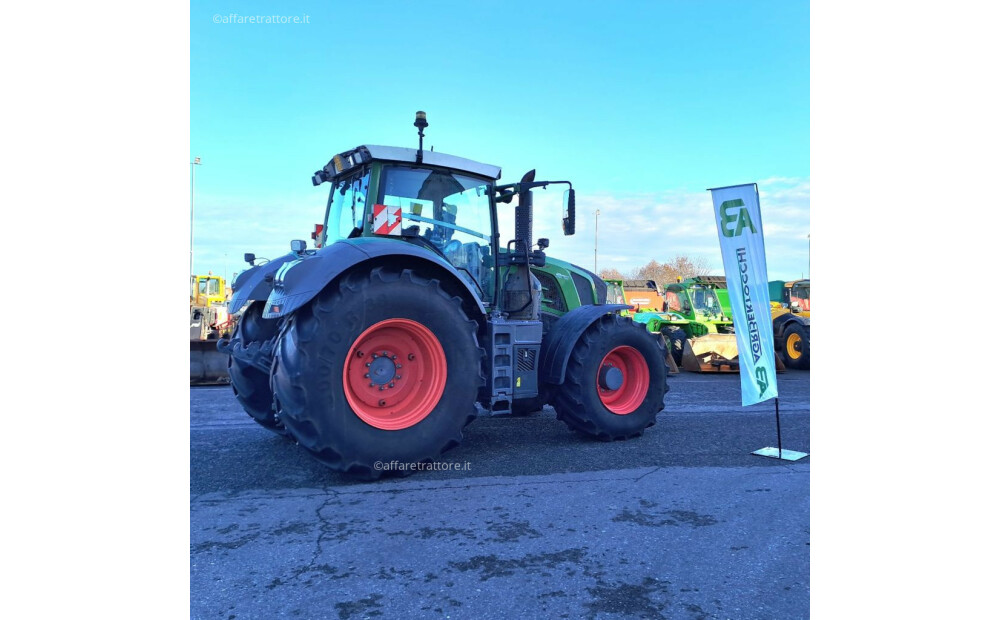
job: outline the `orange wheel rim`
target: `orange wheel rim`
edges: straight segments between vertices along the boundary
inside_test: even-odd
[[[789,358],[794,359],[801,357],[801,338],[797,333],[792,333],[788,335],[786,342],[786,350]]]
[[[344,363],[343,384],[346,398],[355,415],[371,426],[384,430],[402,430],[416,425],[428,416],[443,395],[447,378],[447,362],[441,343],[428,328],[417,322],[405,319],[388,319],[372,325],[355,340]]]
[[[598,394],[603,405],[611,412],[618,415],[627,415],[635,411],[645,399],[650,383],[650,372],[641,353],[635,348],[628,346],[619,346],[612,350],[602,359],[596,378]]]

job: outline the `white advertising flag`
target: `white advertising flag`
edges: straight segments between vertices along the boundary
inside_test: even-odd
[[[764,241],[759,201],[756,183],[711,189],[713,203],[738,346],[743,407],[778,397]]]

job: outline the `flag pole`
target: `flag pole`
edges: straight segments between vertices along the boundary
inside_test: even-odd
[[[781,442],[780,421],[779,408],[779,401],[778,397],[775,397],[775,405],[776,421],[777,433],[778,455],[779,460],[782,458],[781,453],[782,453]]]

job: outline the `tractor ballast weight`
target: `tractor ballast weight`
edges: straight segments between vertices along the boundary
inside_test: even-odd
[[[460,443],[463,427],[476,417],[475,403],[490,413],[522,413],[548,403],[571,429],[602,440],[633,438],[654,423],[666,390],[663,341],[603,303],[606,289],[596,274],[546,257],[547,239],[532,240],[532,190],[562,183],[570,186],[564,196],[563,231],[571,235],[575,228],[575,191],[567,181],[535,181],[533,170],[516,183],[499,186],[500,168],[421,148],[426,115],[418,113],[416,123],[421,140],[419,149],[365,145],[339,154],[313,176],[313,185],[331,182],[325,222],[315,228],[316,249],[306,249],[305,241],[292,241],[292,253],[263,265],[252,266],[234,282],[233,307],[246,308],[235,334],[218,345],[228,355],[233,389],[247,413],[265,428],[294,439],[319,461],[336,470],[371,478],[387,473],[377,464],[395,461],[416,467]],[[502,245],[497,225],[496,205],[517,199],[514,239]]]

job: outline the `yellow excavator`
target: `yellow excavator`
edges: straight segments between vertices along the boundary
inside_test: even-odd
[[[218,340],[230,334],[235,326],[235,317],[229,314],[227,307],[229,295],[224,279],[210,273],[206,275],[192,275],[190,293],[190,372],[192,385],[229,383],[228,356],[219,352],[216,345]]]

